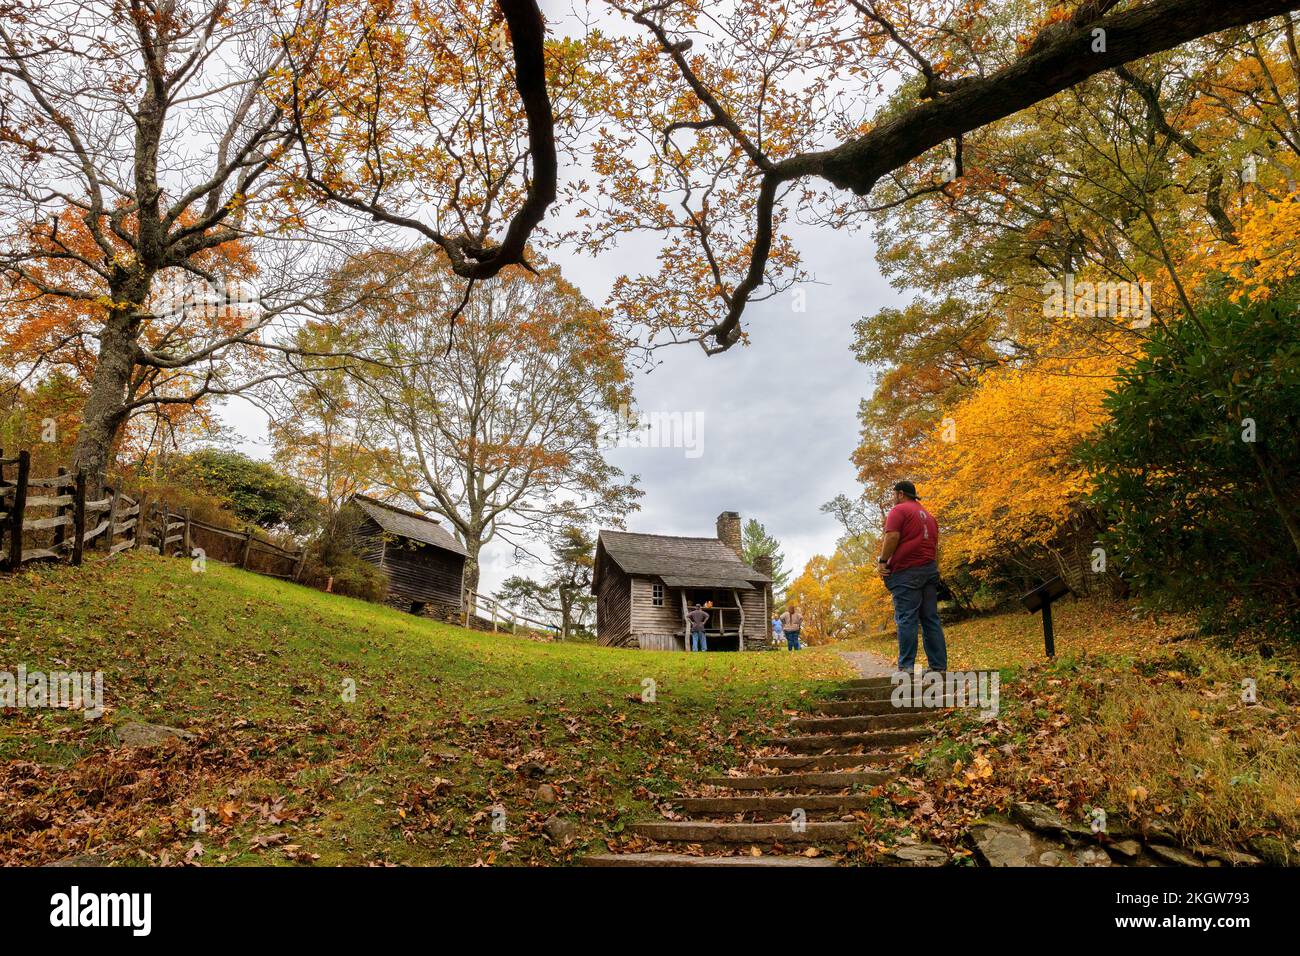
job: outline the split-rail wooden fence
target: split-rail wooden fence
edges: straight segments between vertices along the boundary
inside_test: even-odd
[[[8,459],[0,449],[0,570],[16,571],[29,562],[54,560],[80,566],[88,553],[106,559],[133,548],[171,556],[210,558],[274,577],[297,581],[303,570],[305,550],[289,550],[255,537],[251,530],[236,531],[193,518],[187,510],[173,511],[163,500],[147,501],[145,496],[132,497],[116,487],[105,485],[102,498],[88,501],[85,475],[60,468],[55,476],[31,477],[29,451]],[[11,479],[5,476],[7,468],[15,468]]]

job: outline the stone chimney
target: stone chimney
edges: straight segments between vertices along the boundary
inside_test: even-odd
[[[724,511],[718,516],[716,525],[718,539],[729,546],[739,557],[742,551],[741,520],[738,512],[730,511]]]

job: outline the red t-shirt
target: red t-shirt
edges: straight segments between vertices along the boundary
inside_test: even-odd
[[[894,571],[923,565],[935,560],[938,535],[937,521],[917,502],[909,500],[895,505],[887,515],[884,527],[885,532],[900,532],[899,544],[889,562],[890,569]]]

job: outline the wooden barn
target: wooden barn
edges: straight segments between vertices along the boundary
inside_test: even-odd
[[[349,506],[357,512],[351,533],[355,548],[363,558],[383,569],[389,577],[389,603],[414,613],[460,612],[463,600],[463,579],[466,548],[434,519],[358,494],[350,499]]]
[[[716,538],[683,537],[601,530],[597,541],[592,590],[597,599],[597,637],[600,645],[659,650],[686,650],[687,635],[686,613],[694,603],[711,604],[706,630],[709,651],[770,649],[771,591],[770,563],[762,560],[758,569],[745,563],[741,557],[740,515],[735,512],[724,512],[718,517]]]

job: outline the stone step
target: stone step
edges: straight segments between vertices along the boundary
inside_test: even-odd
[[[829,716],[861,716],[910,712],[925,709],[916,704],[898,705],[888,698],[879,699],[854,699],[814,703],[811,707],[812,713]]]
[[[850,794],[759,795],[716,797],[675,798],[673,803],[684,812],[692,815],[709,814],[747,814],[788,817],[799,809],[809,814],[820,813],[838,813],[869,808],[874,798],[866,794]]]
[[[827,692],[827,699],[834,700],[868,701],[879,700],[889,701],[892,697],[893,687],[879,688],[850,688],[837,688]]]
[[[894,688],[838,688],[828,692],[824,701],[816,700],[811,702],[814,707],[823,703],[839,703],[846,702],[869,703],[884,702],[892,704],[895,698]],[[967,688],[963,700],[950,693],[943,706],[953,706],[959,703],[965,706],[976,706],[978,701],[977,688]],[[910,694],[910,701],[921,701],[924,697],[924,688],[915,687]]]
[[[839,790],[854,787],[875,786],[885,782],[893,776],[892,772],[880,770],[869,770],[857,772],[803,772],[737,777],[706,777],[702,782],[708,785],[735,790],[763,790],[779,792],[800,789],[820,789]]]
[[[870,677],[854,679],[843,682],[839,687],[847,689],[891,689],[896,685],[892,675],[884,676]]]
[[[791,730],[812,734],[835,734],[889,730],[916,726],[933,720],[943,715],[943,710],[931,709],[904,713],[858,716],[794,718],[789,723]]]
[[[756,758],[753,762],[759,766],[776,769],[813,771],[818,770],[847,770],[863,767],[887,765],[899,762],[905,755],[901,752],[882,751],[862,754],[836,754],[787,756]]]
[[[842,842],[863,835],[863,825],[856,823],[809,821],[797,827],[788,822],[780,823],[744,823],[701,821],[662,821],[632,824],[628,830],[634,835],[659,842],[710,843],[801,843]]]
[[[699,856],[662,852],[645,852],[621,854],[599,854],[586,856],[579,859],[580,865],[596,867],[725,867],[749,868],[784,867],[833,867],[837,865],[834,861],[822,858],[812,858],[796,855],[730,856]]]
[[[773,738],[768,742],[771,746],[781,748],[797,754],[843,754],[859,748],[869,749],[904,746],[928,738],[932,733],[927,729],[907,729],[860,733],[827,734],[781,738]]]

